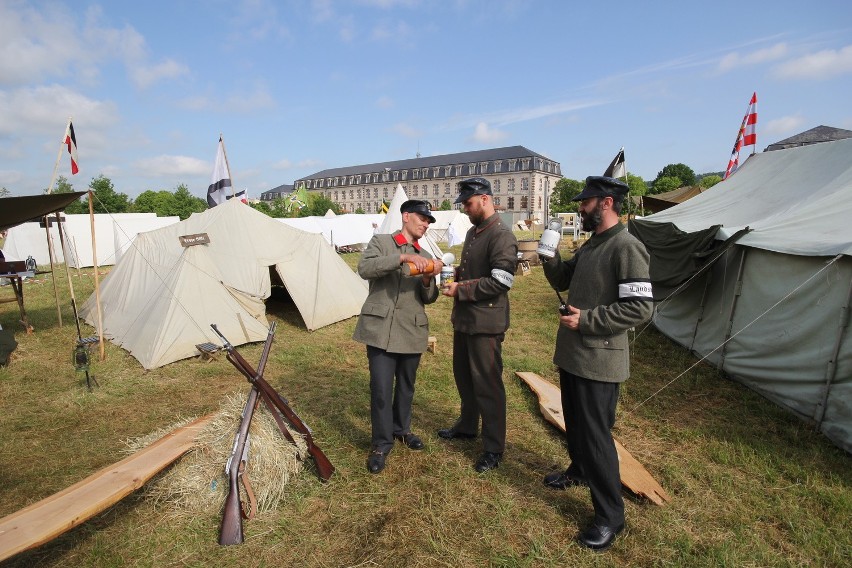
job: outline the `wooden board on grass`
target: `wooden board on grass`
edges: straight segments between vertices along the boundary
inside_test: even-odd
[[[173,431],[145,448],[69,487],[0,520],[0,562],[18,553],[45,543],[103,511],[140,487],[152,477],[173,462],[191,448],[198,434],[214,416],[209,414]]]
[[[644,467],[623,447],[619,441],[615,440],[620,466],[620,472],[622,485],[634,494],[642,496],[659,505],[663,505],[671,499],[665,491]],[[546,420],[565,433],[565,421],[562,413],[561,392],[559,388],[535,373],[517,371],[516,373],[531,389],[538,396],[540,411]]]

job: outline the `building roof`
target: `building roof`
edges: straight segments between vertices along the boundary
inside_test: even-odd
[[[824,142],[839,140],[848,138],[852,138],[852,131],[828,126],[821,125],[806,131],[805,131],[783,140],[773,143],[766,147],[764,151],[771,151],[795,147]]]
[[[507,147],[433,156],[415,158],[377,163],[326,169],[299,179],[311,179],[379,172],[386,169],[395,170],[440,166],[452,164],[462,164],[483,161],[535,157],[554,162],[556,161],[521,146],[512,146]]]

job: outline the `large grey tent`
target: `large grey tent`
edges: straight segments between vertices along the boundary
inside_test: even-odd
[[[653,322],[662,332],[726,372],[730,376],[810,422],[841,448],[852,452],[852,337],[848,331],[852,282],[852,138],[752,155],[730,178],[683,203],[639,221],[631,221],[631,231],[645,243],[651,255],[651,274],[658,302]]]
[[[231,200],[183,221],[154,231],[140,233],[105,279],[100,292],[105,336],[131,353],[147,370],[198,354],[195,344],[220,341],[209,326],[214,322],[234,345],[263,340],[268,336],[264,301],[271,293],[270,267],[274,267],[310,331],[356,315],[367,296],[367,283],[353,272],[321,235],[307,233],[280,223],[237,200]],[[80,315],[93,326],[96,321],[96,298],[93,294],[81,308]],[[183,247],[179,236],[207,234],[210,243]]]

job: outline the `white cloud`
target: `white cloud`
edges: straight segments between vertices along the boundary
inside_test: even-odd
[[[773,136],[787,134],[799,130],[805,122],[805,118],[799,115],[782,117],[768,121],[761,134]]]
[[[297,162],[293,162],[286,158],[285,158],[273,164],[272,163],[272,168],[278,170],[301,169],[311,168],[315,169],[321,166],[322,164],[321,160],[311,159],[305,159]]]
[[[821,80],[848,73],[852,73],[852,44],[837,50],[828,49],[791,60],[781,64],[774,69],[774,76],[783,79],[810,79]]]
[[[770,47],[761,49],[742,55],[738,52],[733,52],[726,55],[721,59],[718,65],[718,71],[722,72],[726,72],[736,68],[755,65],[762,63],[778,60],[786,55],[788,51],[788,46],[784,43],[778,43]]]
[[[265,86],[256,86],[254,91],[237,93],[231,95],[223,99],[205,95],[199,95],[182,99],[175,104],[180,108],[193,111],[210,111],[226,113],[230,112],[247,114],[261,110],[267,110],[276,108],[277,104],[274,98]]]
[[[407,138],[418,138],[424,135],[422,131],[406,123],[396,123],[389,129],[390,131],[401,135]]]
[[[184,175],[209,175],[213,170],[213,163],[203,160],[191,157],[176,155],[161,155],[150,158],[138,160],[133,165],[143,174],[154,177],[164,177]]]
[[[451,130],[473,128],[478,128],[482,125],[493,124],[497,126],[501,126],[563,114],[583,109],[602,105],[608,102],[604,100],[592,100],[588,101],[567,101],[530,107],[524,107],[499,111],[482,116],[464,116],[454,117],[438,127],[438,130]]]
[[[61,138],[65,123],[72,114],[78,133],[88,131],[93,132],[101,130],[119,121],[114,104],[92,99],[64,86],[55,84],[44,86],[6,91],[0,91],[0,135],[19,136],[38,134],[56,134],[57,139]]]
[[[137,86],[144,89],[148,87],[162,79],[170,79],[189,74],[189,69],[184,65],[169,59],[157,65],[149,66],[142,65],[128,68],[132,80]]]
[[[383,109],[387,109],[392,108],[395,104],[394,100],[390,97],[383,95],[376,101],[375,105],[379,108]]]
[[[497,142],[507,138],[508,134],[497,129],[490,128],[486,122],[481,122],[476,125],[473,135],[470,137],[474,141],[485,144],[489,144]]]

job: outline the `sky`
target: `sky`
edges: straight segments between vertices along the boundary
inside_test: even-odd
[[[116,190],[134,198],[144,191],[174,190],[181,184],[203,198],[210,183],[219,135],[223,136],[234,187],[255,199],[261,192],[329,168],[519,145],[559,162],[564,176],[575,179],[601,174],[622,146],[629,172],[650,182],[667,164],[684,163],[698,173],[724,171],[753,91],[758,95],[757,149],[821,124],[852,130],[852,3],[847,0],[727,2],[519,0],[268,0],[30,1],[0,0],[0,184],[14,196],[41,194],[56,175],[65,176],[76,190],[85,190],[94,177],[108,176]],[[80,172],[72,177],[69,156],[61,144],[68,119],[74,117]],[[752,147],[742,150],[741,163]]]

